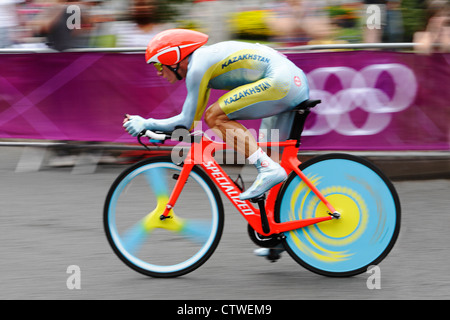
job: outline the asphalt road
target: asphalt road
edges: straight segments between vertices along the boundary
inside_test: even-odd
[[[45,168],[37,172],[18,173],[14,171],[20,153],[19,148],[2,148],[0,155],[0,173],[1,217],[0,230],[1,248],[0,271],[0,299],[165,299],[217,299],[221,300],[236,299],[333,299],[450,299],[450,275],[448,268],[450,261],[450,213],[450,180],[394,181],[402,203],[402,223],[400,237],[390,254],[380,265],[381,276],[379,289],[369,289],[367,285],[369,273],[350,278],[328,278],[313,274],[296,263],[285,253],[277,263],[272,263],[251,254],[255,247],[248,237],[246,231],[246,223],[236,210],[224,199],[226,213],[224,233],[218,248],[210,260],[196,271],[180,278],[168,279],[156,279],[143,276],[125,266],[113,253],[106,240],[102,225],[102,213],[104,200],[111,183],[124,167],[116,165],[100,166],[93,174],[73,174],[71,168]],[[69,289],[67,283],[71,275],[68,271],[69,266],[78,266],[80,271],[80,288]]]

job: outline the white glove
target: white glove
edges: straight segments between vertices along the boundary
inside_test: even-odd
[[[135,136],[136,136],[141,132],[146,129],[149,129],[148,126],[151,121],[151,119],[145,119],[139,116],[135,115],[133,116],[128,116],[128,121],[124,122],[123,126],[130,135]]]

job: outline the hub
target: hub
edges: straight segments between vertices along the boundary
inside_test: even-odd
[[[341,215],[338,211],[336,211],[332,213],[328,212],[329,215],[331,215],[333,219],[338,219],[342,216]]]

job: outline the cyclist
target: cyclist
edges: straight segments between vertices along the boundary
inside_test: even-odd
[[[276,116],[269,121],[285,132],[289,131],[291,121],[293,117],[283,113],[292,109],[309,97],[309,90],[305,74],[283,55],[264,45],[230,41],[222,42],[207,46],[208,35],[195,31],[182,29],[169,29],[158,34],[149,42],[146,52],[146,63],[156,66],[158,75],[172,83],[185,78],[187,90],[187,96],[180,114],[167,119],[145,119],[137,115],[129,116],[124,120],[124,127],[134,137],[144,129],[171,132],[178,127],[193,128],[193,124],[204,116],[206,124],[228,144],[238,152],[245,154],[246,158],[257,168],[258,174],[251,187],[240,195],[241,200],[257,198],[277,184],[283,182],[287,177],[285,170],[268,156],[257,144],[256,140],[246,128],[235,120],[258,119]],[[229,90],[208,108],[206,108],[211,88]]]

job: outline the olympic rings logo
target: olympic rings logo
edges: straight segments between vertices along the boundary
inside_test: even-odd
[[[303,135],[323,135],[333,131],[346,136],[365,135],[373,135],[383,131],[391,122],[392,114],[403,111],[409,107],[415,99],[418,87],[415,75],[409,68],[401,64],[391,63],[393,64],[378,64],[368,66],[359,71],[348,67],[329,67],[315,69],[307,74],[311,98],[323,100],[321,104],[312,110],[317,115],[315,123],[311,127],[304,130]],[[382,73],[387,73],[391,78],[394,85],[393,93],[388,94],[375,86]],[[337,77],[342,87],[340,91],[333,93],[325,90],[326,82],[332,74]],[[359,108],[368,114],[365,123],[359,127],[353,121],[350,113]]]

